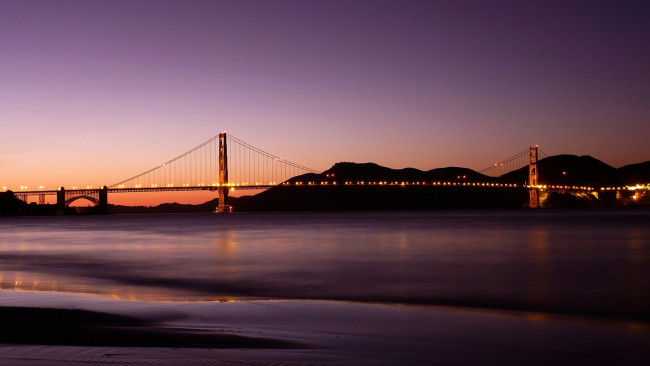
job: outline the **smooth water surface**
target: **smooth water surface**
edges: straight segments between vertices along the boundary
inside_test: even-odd
[[[454,305],[622,317],[650,318],[650,210],[644,209],[589,210],[496,210],[446,211],[262,213],[161,215],[128,215],[0,218],[0,286],[5,289],[93,293],[145,300],[320,299]]]

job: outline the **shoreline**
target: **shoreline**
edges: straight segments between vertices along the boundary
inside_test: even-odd
[[[554,210],[566,211],[571,210],[637,210],[650,208],[650,202],[637,202],[633,203],[617,203],[610,205],[579,205],[575,206],[569,205],[558,205],[532,208],[524,206],[518,207],[483,207],[479,206],[473,207],[435,207],[413,208],[406,207],[382,208],[338,208],[334,209],[328,208],[321,209],[317,208],[311,209],[268,209],[233,211],[219,214],[254,213],[325,212],[380,212],[391,211],[398,212],[421,211],[467,211],[476,210],[480,211],[501,210],[541,210],[545,211]],[[0,218],[5,217],[40,217],[63,216],[83,216],[147,215],[190,214],[213,214],[217,213],[214,209],[204,210],[186,206],[202,206],[188,204],[176,204],[185,208],[180,210],[160,210],[158,206],[177,205],[174,203],[168,203],[155,206],[123,206],[109,205],[109,211],[100,213],[89,210],[76,212],[73,207],[64,213],[51,209],[50,205],[36,205],[35,210],[11,214],[0,214]],[[111,207],[119,207],[119,210],[112,210]],[[89,209],[89,207],[78,207],[82,209]]]
[[[174,359],[178,365],[215,364],[273,365],[277,363],[304,365],[310,362],[328,365],[471,364],[627,364],[634,365],[650,362],[650,326],[646,323],[584,319],[535,313],[523,313],[437,306],[394,305],[312,300],[269,300],[222,302],[151,302],[120,300],[91,295],[0,290],[0,314],[5,320],[9,314],[15,327],[7,334],[7,322],[3,323],[0,363],[14,365],[73,365],[83,358],[85,362],[168,364],[167,360]],[[40,338],[49,330],[56,342],[29,342],[30,337],[37,339],[24,324],[29,323],[40,328]],[[27,342],[11,342],[11,335],[23,335]],[[90,342],[93,333],[108,336],[95,343]],[[78,344],[80,332],[91,334]]]

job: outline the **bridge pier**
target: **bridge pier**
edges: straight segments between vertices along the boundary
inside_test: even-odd
[[[60,186],[57,190],[57,195],[56,193],[57,199],[56,206],[57,210],[65,210],[66,206],[65,188]]]
[[[98,213],[102,213],[103,214],[108,213],[108,191],[107,186],[104,185],[99,188],[98,195],[98,202],[97,207]]]
[[[226,188],[220,188],[219,190],[218,188],[218,193],[219,203],[217,208],[217,212],[221,213],[222,212],[229,212],[229,210],[226,210],[226,204],[225,204],[228,194],[228,189]]]

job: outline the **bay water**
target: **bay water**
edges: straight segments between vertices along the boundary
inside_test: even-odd
[[[476,210],[188,214],[127,215],[0,218],[0,285],[2,289],[98,294],[123,299],[169,301],[264,299],[317,299],[516,310],[602,317],[650,319],[650,209],[541,210]]]

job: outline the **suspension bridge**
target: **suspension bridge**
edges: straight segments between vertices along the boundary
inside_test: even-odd
[[[115,183],[97,188],[89,187],[83,188],[75,187],[68,189],[61,187],[55,190],[22,190],[14,192],[15,196],[25,201],[32,196],[37,196],[40,204],[44,204],[46,195],[57,195],[57,206],[64,208],[77,200],[84,199],[100,207],[106,207],[108,203],[108,193],[119,193],[174,191],[217,191],[219,196],[219,204],[217,211],[222,212],[226,210],[225,204],[229,191],[251,189],[266,189],[285,183],[289,178],[308,173],[318,173],[318,171],[290,161],[253,146],[234,136],[226,133],[222,133],[165,162],[143,172]]]
[[[230,191],[252,189],[266,189],[279,186],[344,185],[409,185],[486,187],[504,188],[517,187],[528,189],[530,196],[529,207],[539,206],[539,191],[547,189],[579,190],[588,191],[595,188],[588,187],[548,186],[540,183],[538,165],[539,156],[546,156],[537,146],[528,148],[500,162],[479,171],[483,178],[472,182],[466,181],[433,181],[429,182],[381,181],[348,181],[340,182],[316,170],[293,162],[258,148],[230,134],[224,132],[169,160],[140,173],[112,184],[94,188],[89,186],[85,188],[73,187],[69,189],[61,187],[55,190],[32,190],[24,189],[14,192],[15,196],[27,202],[30,197],[38,197],[39,204],[44,204],[46,195],[55,195],[58,208],[63,209],[79,199],[88,200],[101,209],[108,207],[108,194],[138,192],[183,191],[216,191],[219,197],[218,212],[227,211],[226,201]],[[519,170],[528,165],[527,182],[516,181],[520,176],[508,178],[508,174]],[[297,178],[309,173],[313,173],[307,181]],[[498,184],[491,178],[500,178]]]

